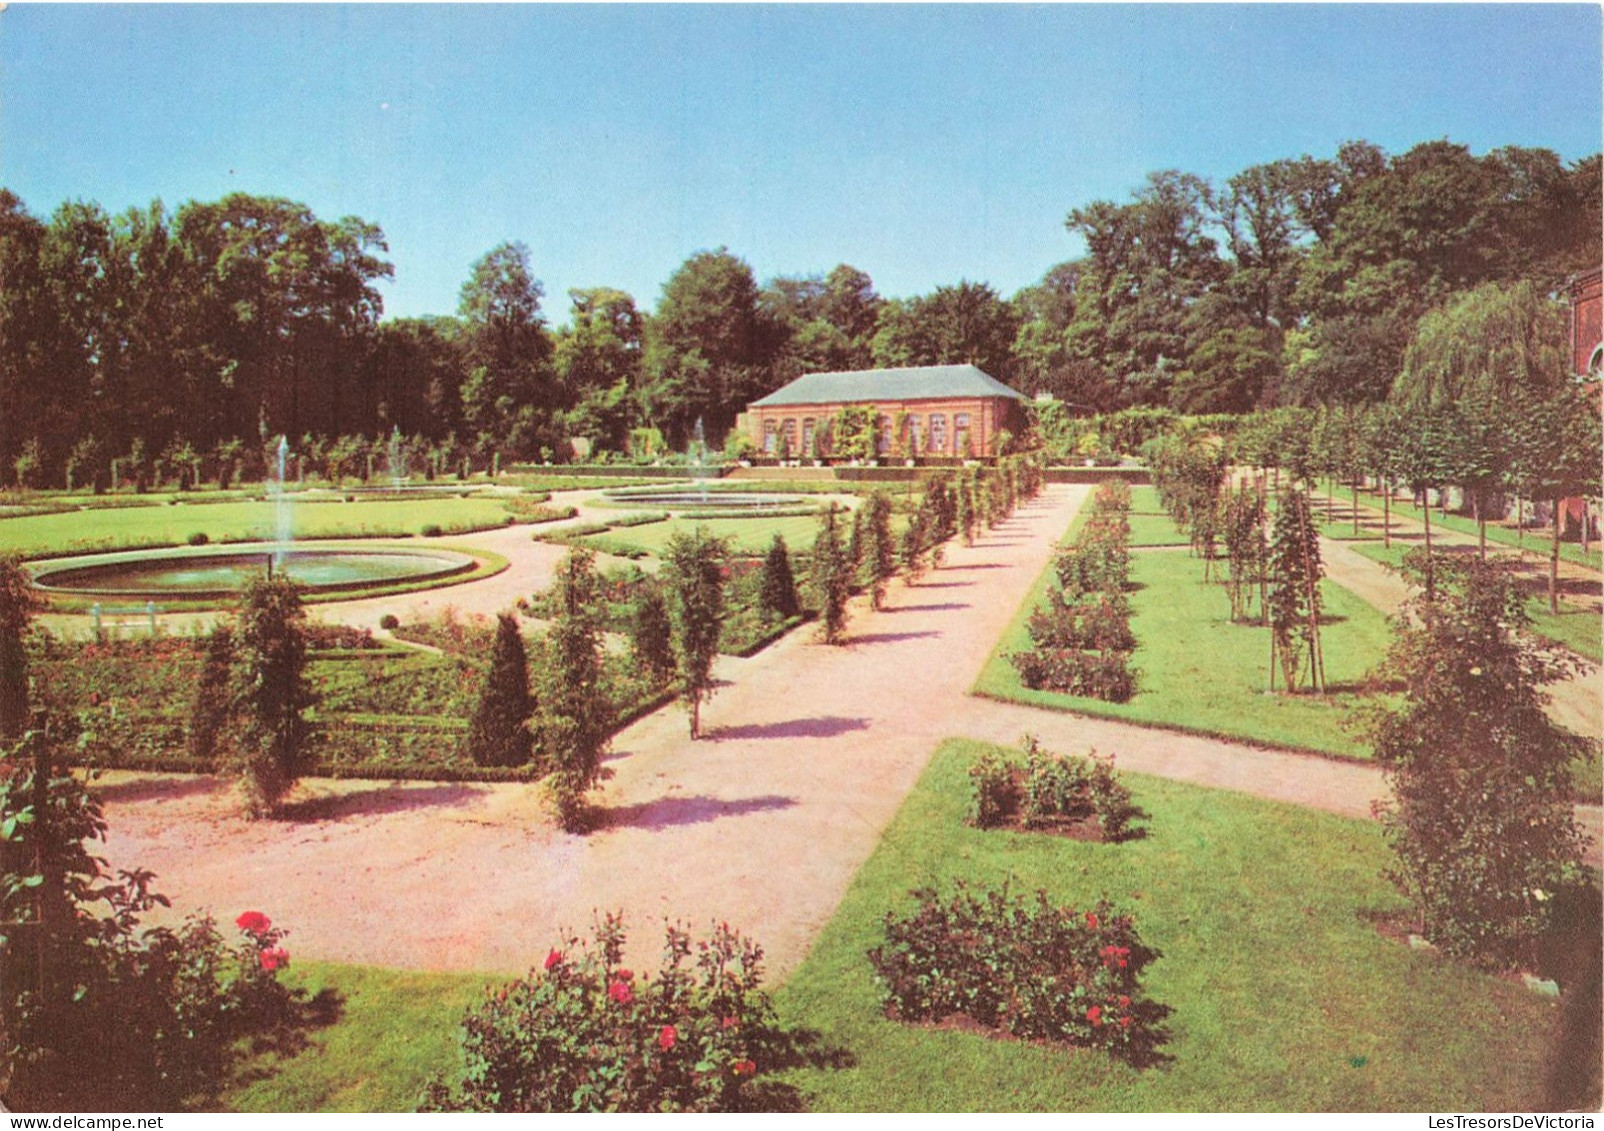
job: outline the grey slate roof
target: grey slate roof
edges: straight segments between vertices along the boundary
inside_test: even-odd
[[[954,397],[1003,397],[1024,401],[1023,395],[973,366],[966,364],[806,374],[774,392],[751,403],[751,407],[949,398]]]

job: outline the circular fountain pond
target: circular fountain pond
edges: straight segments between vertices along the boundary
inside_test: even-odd
[[[781,508],[808,507],[812,502],[796,495],[732,491],[703,491],[691,486],[687,488],[652,488],[616,489],[603,492],[603,497],[613,505],[646,507],[672,511],[693,511],[704,517],[719,515],[734,517],[745,515],[758,515]]]
[[[281,549],[266,547],[252,550],[168,551],[115,555],[87,562],[82,559],[33,567],[35,586],[48,593],[80,597],[185,600],[229,599],[266,571],[293,579],[311,593],[332,593],[440,581],[474,570],[478,562],[471,556],[443,550],[419,550]]]

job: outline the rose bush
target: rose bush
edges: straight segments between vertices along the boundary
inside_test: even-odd
[[[977,896],[961,884],[951,898],[943,901],[932,888],[913,892],[919,904],[911,915],[886,914],[886,942],[868,952],[889,1017],[907,1022],[937,1022],[960,1016],[988,1029],[1020,1039],[1048,1040],[1101,1049],[1137,1065],[1153,1062],[1167,1034],[1161,1023],[1171,1010],[1142,996],[1141,973],[1160,953],[1141,943],[1132,918],[1103,900],[1086,912],[1053,905],[1041,890],[1032,901],[1010,895],[1007,888]]]
[[[697,1111],[749,1110],[761,1103],[753,1080],[779,1063],[787,1043],[760,982],[762,949],[722,923],[699,943],[680,927],[666,926],[661,970],[651,977],[619,965],[626,939],[620,916],[610,915],[596,925],[593,946],[572,936],[550,950],[539,968],[522,979],[487,991],[485,1003],[469,1011],[463,1022],[463,1067],[455,1086],[437,1080],[428,1090],[422,1110],[492,1112]]]

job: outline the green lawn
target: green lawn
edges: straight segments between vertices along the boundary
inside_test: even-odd
[[[1125,705],[1024,688],[1007,656],[1032,646],[1025,624],[1053,580],[1051,565],[1038,580],[977,681],[974,692],[995,698],[1349,757],[1369,756],[1358,735],[1348,730],[1353,708],[1363,699],[1354,688],[1384,655],[1391,638],[1386,618],[1353,593],[1329,581],[1321,583],[1326,619],[1321,635],[1328,683],[1339,691],[1325,696],[1269,694],[1269,629],[1231,623],[1225,587],[1202,579],[1203,562],[1181,551],[1151,551],[1132,554],[1131,626],[1139,642],[1132,661],[1140,671],[1137,694]]]
[[[1523,536],[1513,527],[1490,521],[1487,526],[1487,538],[1489,542],[1502,544],[1512,548],[1520,547],[1545,559],[1550,555],[1552,548],[1551,530],[1527,528]],[[1604,555],[1597,542],[1590,543],[1590,549],[1584,554],[1579,543],[1561,541],[1560,554],[1563,559],[1595,569],[1604,569]],[[1478,533],[1478,526],[1473,518],[1455,514],[1443,515],[1434,508],[1430,522],[1434,530],[1439,527],[1474,536]],[[1394,497],[1391,508],[1394,519],[1407,518],[1418,524],[1423,521],[1421,509],[1409,502]],[[1361,525],[1368,521],[1376,522],[1378,535],[1381,518],[1382,499],[1380,495],[1369,491],[1360,491],[1361,505],[1375,508],[1374,515],[1361,515]],[[1339,491],[1337,496],[1339,508],[1346,499],[1351,506],[1351,495],[1346,491]],[[1348,526],[1351,537],[1351,522]]]
[[[1132,503],[1129,519],[1131,533],[1130,542],[1131,547],[1174,546],[1185,546],[1190,544],[1190,539],[1179,531],[1160,503],[1156,488],[1149,486],[1140,486],[1132,489]]]
[[[253,1078],[221,1097],[223,1110],[254,1112],[390,1112],[415,1110],[428,1083],[456,1067],[460,1023],[466,1009],[480,1000],[485,985],[508,980],[480,974],[428,974],[318,963],[293,964],[285,980],[314,994],[331,988],[342,1000],[337,1023],[311,1033],[309,1048],[295,1056],[265,1055],[249,1065],[247,1076]]]
[[[1560,644],[1597,663],[1604,663],[1604,620],[1588,609],[1562,604],[1560,614],[1550,613],[1546,592],[1527,597],[1525,608],[1531,620],[1532,631],[1538,635]],[[1396,544],[1385,548],[1378,539],[1354,546],[1356,552],[1394,569],[1400,568],[1405,553],[1416,544]]]
[[[944,743],[802,966],[775,995],[782,1022],[819,1032],[821,1046],[851,1054],[849,1067],[797,1070],[789,1075],[815,1111],[1136,1110],[1532,1110],[1541,1108],[1542,1055],[1557,1005],[1511,981],[1485,976],[1381,937],[1365,916],[1402,908],[1397,895],[1378,877],[1387,857],[1375,824],[1132,774],[1126,779],[1148,816],[1145,837],[1118,846],[1087,844],[1044,835],[977,831],[962,824],[969,797],[967,769],[985,746],[952,739]],[[1169,1064],[1139,1072],[1098,1053],[996,1040],[970,1033],[907,1027],[884,1020],[865,951],[879,941],[883,914],[911,906],[908,890],[932,882],[946,893],[957,878],[1029,892],[1040,886],[1061,902],[1084,907],[1104,895],[1135,915],[1143,940],[1163,952],[1145,983],[1152,998],[1171,1007]],[[482,975],[436,975],[311,963],[292,967],[292,980],[313,992],[330,986],[344,998],[338,1022],[312,1034],[310,1049],[291,1057],[265,1056],[249,1066],[252,1080],[222,1097],[225,1108],[249,1111],[410,1111],[431,1078],[455,1070],[458,1023],[483,986],[504,979]]]
[[[83,511],[0,519],[0,552],[34,557],[183,544],[199,532],[215,543],[274,538],[276,507],[271,502],[243,501],[147,506],[100,507]],[[437,525],[446,533],[503,525],[508,513],[496,499],[472,497],[344,502],[296,502],[292,511],[294,536],[298,539],[416,535],[426,526]]]
[[[1387,859],[1376,825],[1158,779],[1126,777],[1149,815],[1147,837],[1120,845],[1095,845],[1042,835],[973,830],[961,824],[968,802],[967,769],[985,746],[955,739],[943,745],[804,963],[778,996],[782,1019],[821,1031],[826,1044],[848,1050],[856,1063],[845,1069],[810,1069],[793,1075],[813,1111],[1315,1111],[1536,1110],[1542,1055],[1557,1006],[1512,982],[1479,974],[1381,937],[1364,915],[1401,907],[1378,873]],[[934,883],[945,893],[958,878],[1027,892],[1044,887],[1056,901],[1082,907],[1105,895],[1134,914],[1143,939],[1163,952],[1145,981],[1152,998],[1173,1008],[1168,1065],[1139,1072],[1100,1053],[996,1040],[973,1033],[907,1027],[884,1019],[865,951],[881,940],[884,913],[910,908],[909,889]]]

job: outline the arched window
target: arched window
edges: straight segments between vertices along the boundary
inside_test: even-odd
[[[931,414],[929,421],[929,450],[937,453],[946,452],[946,414]]]

